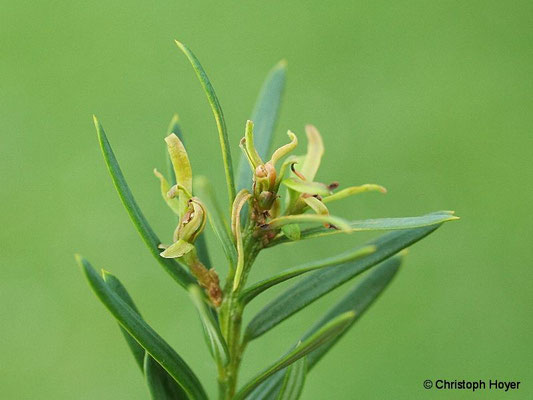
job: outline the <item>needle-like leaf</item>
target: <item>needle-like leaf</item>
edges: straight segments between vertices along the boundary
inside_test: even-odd
[[[304,387],[307,370],[307,356],[302,358],[288,367],[281,388],[277,397],[277,400],[298,400],[300,397]]]
[[[187,399],[186,394],[172,377],[168,373],[165,369],[160,366],[129,333],[119,324],[118,324],[134,356],[139,367],[144,374],[150,390],[153,400],[164,400]],[[136,306],[127,291],[118,278],[106,271],[103,271],[102,276],[107,286],[117,295],[134,311],[142,318]]]
[[[251,321],[247,327],[244,334],[245,340],[255,339],[319,298],[368,269],[421,239],[440,227],[440,222],[430,226],[409,230],[405,230],[389,233],[367,243],[376,247],[376,251],[364,258],[334,267],[315,271],[281,294],[264,307]]]
[[[348,222],[350,232],[367,231],[396,230],[413,229],[419,227],[429,226],[445,222],[459,219],[459,217],[453,215],[454,211],[441,211],[416,217],[386,218],[360,220]],[[331,229],[323,227],[316,227],[302,230],[300,239],[305,239],[330,235],[340,233],[345,231]],[[282,243],[291,242],[291,240],[282,234],[271,241],[268,245],[270,247]]]
[[[392,280],[398,271],[403,261],[403,256],[400,254],[389,259],[372,269],[355,288],[349,292],[303,335],[302,340],[311,336],[323,326],[333,319],[342,314],[349,311],[353,311],[356,315],[347,328],[342,334],[345,334],[348,329],[353,325],[384,290]],[[342,336],[341,334],[332,341],[322,346],[308,355],[308,369],[311,369]]]
[[[223,337],[219,327],[212,314],[209,310],[204,300],[202,293],[198,287],[191,286],[189,290],[190,295],[193,302],[196,307],[209,341],[208,345],[209,345],[213,356],[220,364],[225,365],[227,364],[229,355],[227,345]]]
[[[107,286],[129,306],[134,311],[140,316],[140,313],[126,289],[116,277],[107,271],[102,271],[102,276]],[[137,341],[119,324],[118,325],[141,371],[143,371],[143,366],[145,355],[145,351],[143,347],[139,345]]]
[[[251,286],[243,291],[240,296],[240,301],[244,304],[246,304],[254,298],[266,290],[278,284],[293,278],[312,271],[356,260],[369,255],[376,251],[376,247],[371,245],[347,251],[338,255],[315,261],[312,261],[302,265],[285,270],[271,277],[261,281]]]
[[[277,120],[283,92],[285,86],[287,65],[286,61],[282,60],[270,71],[262,87],[258,97],[250,119],[254,122],[254,141],[255,147],[260,157],[265,161],[268,157],[272,140],[275,124]],[[251,189],[252,176],[252,172],[244,155],[240,159],[238,174],[238,190],[245,188]]]
[[[147,353],[145,353],[144,364],[144,370],[145,378],[150,394],[152,400],[186,400],[189,398],[180,386],[176,382],[173,378],[169,376],[162,366]]]
[[[158,247],[161,242],[145,218],[137,204],[129,188],[114,154],[102,126],[94,116],[94,121],[98,136],[99,141],[105,161],[116,189],[134,225],[152,254],[159,263],[175,281],[184,287],[196,282],[194,278],[177,262],[173,259],[167,259],[160,257]]]
[[[260,373],[255,376],[235,395],[234,400],[242,400],[253,390],[270,376],[293,363],[334,338],[343,332],[346,327],[350,325],[355,316],[354,312],[347,312],[335,318],[327,323],[316,332],[272,365]]]
[[[109,288],[101,277],[96,272],[87,260],[77,254],[76,258],[78,263],[83,270],[94,292],[119,323],[175,380],[185,392],[190,399],[199,400],[207,400],[207,396],[200,382],[194,373],[185,362],[134,310],[113,291]]]
[[[301,236],[301,229],[299,225],[294,223],[290,223],[292,224],[283,225],[281,228],[281,232],[289,239],[293,241],[300,240]]]
[[[310,336],[329,321],[341,314],[348,311],[353,311],[356,315],[354,319],[346,329],[333,340],[321,346],[306,356],[307,360],[307,371],[310,371],[314,366],[354,324],[380,295],[392,280],[400,267],[403,257],[399,255],[393,257],[377,266],[363,278],[363,280],[350,291],[304,334],[300,340],[301,341]],[[265,400],[272,400],[276,399],[276,394],[281,392],[282,385],[284,381],[285,371],[280,371],[273,375],[255,390],[249,398]]]
[[[197,58],[189,48],[184,44],[176,40],[176,43],[178,47],[186,56],[190,62],[203,88],[214,115],[218,131],[224,166],[229,200],[229,204],[231,205],[236,194],[235,189],[233,170],[232,160],[227,130],[223,112],[213,87],[205,71]]]

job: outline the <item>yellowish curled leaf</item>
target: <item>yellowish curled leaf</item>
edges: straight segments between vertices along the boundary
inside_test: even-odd
[[[306,133],[308,141],[307,149],[307,153],[304,160],[300,173],[305,177],[307,181],[313,181],[315,177],[321,162],[322,157],[324,153],[324,147],[321,135],[314,125],[306,125]]]
[[[183,144],[177,136],[173,133],[168,136],[165,139],[175,174],[177,184],[182,186],[190,193],[192,193],[192,171],[189,159],[187,153]],[[186,208],[189,197],[186,193],[180,191],[179,197],[180,211],[180,215],[182,215]]]
[[[161,253],[160,252],[161,257],[166,258],[179,258],[186,254],[194,249],[193,245],[181,239],[171,245]]]

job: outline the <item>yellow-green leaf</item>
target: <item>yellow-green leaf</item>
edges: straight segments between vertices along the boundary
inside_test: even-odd
[[[365,185],[355,186],[343,189],[335,193],[325,197],[322,200],[323,203],[326,203],[339,200],[354,195],[366,192],[372,191],[376,191],[384,194],[388,191],[382,186],[374,184],[363,184]]]
[[[232,209],[232,231],[234,235],[237,247],[237,265],[233,285],[233,291],[237,290],[241,283],[245,260],[244,257],[243,241],[242,237],[241,226],[240,213],[242,209],[251,196],[249,192],[245,189],[242,189],[236,196]]]
[[[300,193],[306,193],[311,195],[315,195],[326,196],[331,194],[331,189],[326,185],[322,183],[309,181],[304,181],[299,179],[291,178],[286,178],[281,183],[290,189]]]
[[[175,134],[171,134],[165,138],[176,178],[177,185],[181,185],[185,190],[179,190],[179,198],[180,216],[182,216],[186,209],[188,201],[192,192],[192,171],[188,155],[182,142]]]
[[[348,221],[341,218],[329,215],[301,214],[293,215],[283,216],[273,219],[268,223],[268,227],[274,229],[279,228],[283,226],[288,224],[301,223],[319,223],[332,225],[345,233],[349,233],[353,231]],[[337,230],[333,228],[326,228],[324,229]]]
[[[160,255],[164,258],[179,258],[188,253],[194,249],[194,245],[190,244],[190,243],[180,239],[171,245],[163,251]]]
[[[163,175],[156,169],[153,170],[154,174],[160,181],[160,186],[161,194],[164,200],[171,210],[177,215],[179,215],[180,211],[179,203],[178,199],[169,197],[168,193],[170,189],[170,185]]]
[[[304,197],[303,200],[316,214],[321,215],[329,215],[329,211],[327,207],[325,206],[323,202],[316,198],[311,196],[312,197]]]
[[[297,146],[298,142],[297,136],[291,131],[289,130],[287,133],[291,141],[291,142],[282,146],[276,150],[274,152],[270,160],[270,163],[275,167],[276,163],[288,154]]]

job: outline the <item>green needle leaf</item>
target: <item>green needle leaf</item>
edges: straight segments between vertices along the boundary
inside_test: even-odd
[[[308,369],[311,369],[334,345],[361,316],[386,288],[398,271],[402,263],[404,250],[402,253],[389,259],[372,269],[363,279],[359,284],[346,295],[335,305],[304,335],[302,340],[311,336],[323,326],[336,317],[348,311],[352,311],[357,315],[350,323],[345,331],[333,340],[322,346],[312,353],[308,355]]]
[[[158,246],[161,242],[146,220],[135,200],[129,188],[114,154],[102,126],[94,116],[94,121],[98,136],[99,141],[104,158],[116,189],[134,225],[152,254],[155,258],[171,277],[182,286],[185,287],[196,282],[194,278],[177,262],[173,259],[167,259],[160,257]]]
[[[126,289],[118,279],[107,271],[103,270],[102,273],[103,278],[107,286],[118,296],[134,311],[140,316],[140,313]],[[144,364],[145,352],[144,348],[138,344],[138,342],[119,324],[118,324],[121,331],[141,371],[144,371],[143,364]]]
[[[204,296],[198,287],[191,286],[189,292],[192,300],[198,311],[205,331],[207,333],[207,337],[209,341],[208,345],[210,346],[211,352],[216,361],[223,365],[226,365],[229,359],[229,355],[226,343],[219,328],[219,326],[215,320],[212,313],[209,310],[204,300]]]
[[[307,366],[307,371],[310,371],[316,364],[356,322],[385,289],[395,276],[403,260],[402,255],[397,255],[373,268],[365,278],[349,292],[303,335],[300,341],[304,340],[334,318],[348,311],[353,311],[356,316],[346,329],[333,340],[321,346],[306,356],[308,361]],[[283,370],[272,376],[253,392],[254,398],[267,400],[268,399],[274,399],[277,392],[281,390],[284,377]]]
[[[257,338],[303,308],[337,287],[384,260],[421,239],[436,230],[441,225],[438,223],[431,226],[389,233],[367,243],[367,246],[376,246],[376,251],[364,258],[331,268],[315,271],[281,294],[263,308],[251,321],[245,330],[244,337],[247,341]]]
[[[118,324],[140,368],[143,372],[148,383],[153,400],[187,399],[186,394],[177,383],[144,349],[120,324]],[[102,276],[107,286],[117,295],[134,311],[142,318],[136,306],[127,291],[118,278],[106,271],[103,271]]]
[[[300,397],[304,387],[307,370],[307,356],[297,361],[287,368],[281,389],[278,395],[277,400],[298,400]]]
[[[77,262],[83,270],[88,280],[90,285],[97,296],[125,330],[169,373],[185,392],[190,399],[199,400],[207,400],[207,396],[200,382],[194,373],[180,356],[124,301],[113,291],[109,287],[104,281],[96,272],[87,260],[80,256],[76,255]]]
[[[335,256],[316,261],[313,261],[302,265],[285,270],[278,274],[257,283],[248,288],[241,293],[240,300],[243,304],[246,304],[261,293],[273,286],[308,272],[356,260],[369,255],[376,251],[376,247],[371,245],[372,246],[366,246],[345,252]]]
[[[285,60],[282,60],[271,70],[265,80],[258,97],[250,119],[254,122],[254,141],[255,147],[260,157],[264,160],[268,159],[270,149],[275,126],[279,112],[281,101],[286,79],[287,64]],[[252,181],[252,172],[249,167],[245,156],[243,155],[240,160],[238,172],[238,190],[245,188],[250,189]]]
[[[281,227],[281,231],[289,240],[293,241],[300,240],[301,236],[301,229],[299,225],[297,224],[292,223],[290,224],[286,224]]]
[[[237,261],[237,254],[234,241],[230,233],[230,228],[220,207],[217,201],[212,187],[207,179],[203,176],[199,176],[194,178],[194,187],[196,195],[202,200],[208,212],[207,213],[210,224],[223,247],[223,250],[230,264],[231,269],[235,268]]]
[[[367,231],[392,230],[396,230],[413,229],[419,227],[430,226],[448,221],[456,220],[460,218],[453,215],[454,211],[440,211],[433,213],[416,217],[386,218],[362,220],[348,222],[350,232]],[[300,239],[305,239],[330,235],[345,232],[342,230],[336,230],[323,227],[316,227],[302,230]],[[291,242],[290,238],[280,235],[268,244],[269,247],[282,243]]]
[[[344,330],[351,322],[356,315],[352,312],[347,312],[337,317],[330,321],[288,353],[272,365],[254,377],[235,395],[234,400],[242,400],[253,390],[270,376],[293,363],[329,341],[334,339],[337,335],[341,334]]]
[[[186,56],[190,62],[203,88],[214,115],[218,131],[224,165],[230,206],[232,204],[236,194],[234,180],[232,161],[226,125],[221,106],[211,83],[205,71],[197,58],[189,48],[184,44],[176,40],[176,43],[179,48]]]
[[[150,394],[152,400],[186,400],[189,398],[180,386],[168,374],[159,363],[152,358],[147,352],[144,359],[144,366],[145,378]]]

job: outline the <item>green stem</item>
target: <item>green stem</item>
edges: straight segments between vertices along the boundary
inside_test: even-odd
[[[245,236],[247,239],[244,245],[245,257],[245,267],[243,272],[242,285],[236,291],[232,291],[232,280],[228,280],[225,289],[225,297],[219,311],[219,318],[221,326],[221,330],[228,346],[229,356],[229,361],[227,365],[218,367],[219,396],[220,400],[231,400],[236,392],[238,373],[243,351],[243,347],[241,344],[241,333],[242,315],[244,310],[244,306],[239,300],[239,296],[241,291],[244,287],[250,270],[261,248],[259,242],[253,237],[249,225]]]

